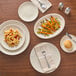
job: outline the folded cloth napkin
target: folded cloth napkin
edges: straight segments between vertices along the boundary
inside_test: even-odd
[[[40,2],[46,5],[46,9],[42,9],[39,2],[37,1],[39,0],[31,0],[40,10],[43,14],[46,10],[47,12],[47,8],[48,10],[52,5],[52,3],[47,0],[40,0]]]
[[[34,48],[35,52],[37,56],[41,67],[44,73],[55,70],[56,69],[54,60],[50,51],[51,50],[48,45],[44,44],[44,45]],[[47,52],[46,53],[46,57],[48,62],[50,66],[49,68],[48,65],[44,56],[42,52],[43,51]]]

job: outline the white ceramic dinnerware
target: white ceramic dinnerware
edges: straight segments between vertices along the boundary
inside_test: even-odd
[[[55,37],[60,34],[63,30],[65,26],[65,22],[64,18],[60,15],[55,13],[51,13],[51,14],[46,15],[42,17],[35,23],[34,30],[35,35],[38,36],[38,37],[43,39],[47,39]],[[55,32],[53,33],[55,34],[50,34],[49,36],[45,36],[41,34],[38,34],[38,32],[37,34],[38,28],[42,27],[39,25],[41,25],[41,21],[42,23],[44,19],[48,19],[52,16],[58,19],[60,23],[60,28]]]
[[[72,53],[76,51],[76,43],[75,43],[66,35],[65,35],[61,38],[60,42],[60,46],[64,52],[68,53]],[[69,50],[64,47],[64,41],[66,40],[70,40],[72,43],[72,50]],[[70,34],[74,40],[76,40],[76,36],[75,36],[71,34]]]
[[[21,28],[20,27],[16,22],[15,24],[12,20],[12,23],[11,21],[7,21],[2,24],[1,25],[1,26],[5,26],[1,29],[1,43],[3,47],[9,50],[13,50],[11,51],[19,49],[24,43],[26,39],[25,38],[25,34],[23,29]],[[11,28],[15,30],[18,30],[20,33],[22,37],[21,36],[20,41],[18,45],[18,46],[13,47],[9,47],[5,41],[4,38],[5,38],[4,33],[6,31],[10,29],[11,29]]]
[[[4,53],[4,54],[11,55],[17,55],[21,53],[28,47],[30,40],[30,35],[28,30],[26,26],[26,24],[25,26],[22,22],[15,20],[10,20],[3,22],[0,26],[0,31],[1,29],[0,36],[1,34],[0,43],[0,51]],[[9,47],[4,41],[4,31],[8,29],[10,29],[8,28],[18,29],[22,36],[22,37],[18,46],[14,47]]]
[[[34,20],[38,17],[38,12],[39,14],[38,9],[32,2],[28,1],[23,3],[19,6],[18,10],[18,14],[19,16],[23,21],[30,22]]]
[[[35,52],[34,48],[39,47],[45,44],[47,44],[49,47],[51,53],[54,61],[56,63],[54,64],[56,68],[45,73],[50,73],[56,70],[58,67],[60,63],[61,59],[60,53],[56,46],[51,43],[46,42],[42,42],[44,43],[37,44],[32,50],[30,54],[30,61],[33,68],[37,71],[41,73],[44,73],[41,67],[38,59]],[[44,47],[46,47],[45,45]]]

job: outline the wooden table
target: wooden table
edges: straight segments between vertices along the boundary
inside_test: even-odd
[[[42,14],[43,13],[39,12],[39,16],[38,17],[35,21],[28,23],[21,20],[18,16],[18,9],[19,5],[25,1],[29,1],[27,0],[0,0],[0,23],[1,23],[7,20],[13,19],[18,20],[24,23],[28,28],[30,32],[31,37],[31,41],[29,46],[28,46],[27,50],[26,50],[21,54],[17,56],[8,56],[0,52],[0,76],[76,76],[76,52],[72,54],[70,54],[64,53],[60,47],[60,40],[65,33],[68,32],[72,34],[76,35],[76,0],[50,0],[48,0],[52,2],[53,6],[53,7],[49,9],[46,13]],[[32,67],[30,63],[30,59],[29,61],[31,49],[37,44],[41,42],[50,42],[56,45],[58,48],[61,54],[61,59],[62,57],[61,63],[58,69],[55,71],[53,73],[44,75],[45,74],[41,74],[35,71]],[[60,14],[65,18],[66,24],[65,28],[61,34],[54,38],[47,40],[40,39],[36,36],[35,35],[33,31],[34,25],[37,20],[41,17],[49,13],[58,13]],[[71,6],[71,14],[68,16],[66,16],[63,12],[58,10],[58,3],[61,1],[64,3],[64,9],[69,6],[70,8]]]

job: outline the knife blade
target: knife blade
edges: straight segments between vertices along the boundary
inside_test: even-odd
[[[66,32],[66,34],[75,44],[76,42],[69,33]]]

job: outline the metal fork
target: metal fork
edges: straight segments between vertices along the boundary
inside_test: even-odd
[[[46,62],[48,66],[49,69],[50,67],[50,66],[46,57],[46,51],[42,51],[42,53],[45,58]]]
[[[46,9],[46,5],[39,0],[37,0],[39,3],[42,9]]]

